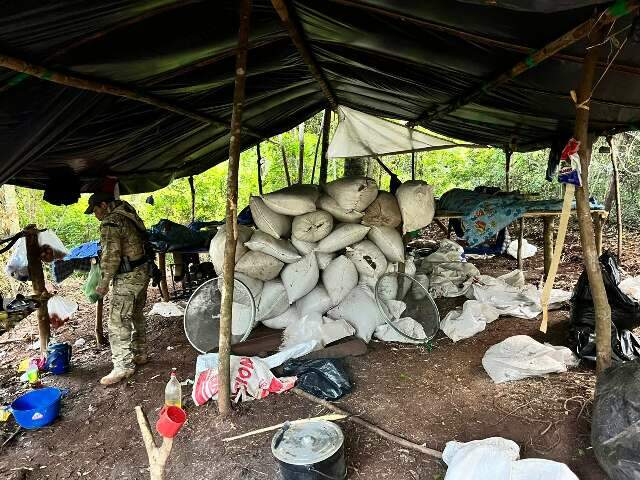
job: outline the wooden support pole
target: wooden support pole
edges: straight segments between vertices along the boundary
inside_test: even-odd
[[[151,480],[164,480],[165,476],[165,467],[172,449],[173,443],[173,438],[164,438],[160,447],[157,446],[146,415],[140,406],[135,407],[136,416],[147,454],[150,466],[150,476]]]
[[[322,137],[322,131],[321,133],[318,137],[315,148],[314,156],[314,160],[312,169],[312,173],[310,183],[313,184],[314,180],[317,162],[317,158],[320,144]],[[324,124],[324,116],[323,118],[321,127],[321,131],[323,130]]]
[[[510,170],[512,154],[513,153],[511,149],[509,148],[504,149],[505,155],[505,182],[506,188],[505,186],[507,192],[511,191],[510,180]]]
[[[287,4],[286,0],[270,0],[273,6],[277,12],[284,26],[312,75],[319,85],[322,92],[328,101],[333,110],[337,109],[338,102],[330,86],[324,73],[321,69],[306,41],[303,34],[302,28],[298,21],[292,16],[292,12]]]
[[[418,124],[427,125],[430,121],[454,111],[472,102],[489,91],[493,90],[553,56],[565,48],[574,44],[591,34],[591,32],[604,26],[610,24],[618,18],[626,15],[637,10],[639,6],[639,2],[635,0],[623,0],[608,8],[600,14],[595,15],[540,49],[530,54],[508,70],[468,92],[454,98],[449,103],[435,107],[407,124],[409,127]]]
[[[303,391],[298,388],[293,388],[292,392],[297,395],[338,414],[347,416],[347,419],[357,424],[366,428],[381,437],[387,440],[395,443],[401,446],[438,459],[442,458],[442,453],[436,450],[417,444],[385,430],[371,423],[340,408],[334,404]]]
[[[231,331],[236,246],[238,237],[237,209],[238,191],[238,175],[241,146],[241,126],[245,95],[246,73],[250,19],[252,4],[252,0],[240,0],[240,21],[235,73],[235,82],[229,151],[227,186],[226,221],[225,226],[226,232],[223,269],[224,284],[222,292],[219,337],[219,360],[218,373],[219,383],[218,406],[220,415],[224,417],[231,413],[230,378]]]
[[[24,229],[25,235],[29,276],[32,283],[34,294],[39,303],[37,313],[40,349],[40,354],[42,358],[46,357],[47,349],[50,336],[50,325],[47,305],[49,296],[45,286],[44,274],[42,265],[40,245],[39,245],[37,228],[33,225],[29,225]]]
[[[257,171],[258,183],[259,195],[263,195],[262,173],[262,161],[260,149],[260,144],[259,142],[256,146],[257,162]]]
[[[582,186],[575,189],[577,216],[580,229],[580,236],[584,262],[587,274],[595,311],[595,324],[597,359],[596,372],[601,373],[611,365],[611,312],[604,284],[596,245],[594,228],[591,215],[588,197],[589,193],[588,181],[589,167],[591,152],[591,140],[588,133],[589,121],[589,100],[591,96],[600,47],[594,47],[587,51],[582,71],[582,76],[577,93],[577,104],[574,136],[580,143],[578,154],[580,158]],[[597,43],[596,37],[601,39],[601,35],[592,35],[592,43]]]
[[[603,237],[602,233],[603,229],[603,217],[598,213],[594,213],[596,214],[592,214],[592,219],[594,227],[595,242],[597,254],[599,257],[602,253],[602,247]]]
[[[196,196],[196,192],[193,175],[192,175],[188,177],[188,182],[190,187],[191,199],[191,222],[195,221]]]
[[[326,108],[324,113],[323,122],[322,136],[321,153],[320,160],[319,181],[319,185],[327,184],[327,179],[328,161],[327,154],[329,143],[329,139],[331,119],[331,109]]]
[[[286,152],[284,144],[284,138],[283,134],[279,134],[279,141],[281,152],[284,170],[287,186],[291,186],[291,184],[292,184],[288,166],[288,162],[286,154]]]
[[[411,154],[411,179],[414,180],[415,180],[415,151],[412,151]]]
[[[617,248],[619,261],[622,261],[622,209],[620,193],[620,179],[617,159],[614,148],[611,136],[607,136],[606,139],[610,149],[611,160],[613,169],[613,181],[615,194],[616,214],[617,236]]]
[[[103,298],[99,298],[96,305],[95,328],[95,333],[96,343],[101,346],[105,346],[107,342],[104,335],[103,321],[104,303]]]
[[[158,252],[158,267],[160,271],[161,276],[159,284],[160,291],[164,302],[169,302],[170,300],[168,289],[166,274],[166,254],[163,252]]]
[[[299,134],[298,138],[299,148],[298,171],[298,178],[297,183],[302,185],[304,178],[303,179],[304,171],[304,132],[305,126],[303,121],[299,126]]]
[[[517,255],[517,264],[519,270],[523,270],[523,266],[522,249],[524,237],[524,217],[520,217],[519,222],[518,220],[519,226],[518,242]]]
[[[544,264],[544,274],[545,280],[550,270],[553,253],[554,223],[554,217],[550,216],[543,217],[544,226],[543,231]]]

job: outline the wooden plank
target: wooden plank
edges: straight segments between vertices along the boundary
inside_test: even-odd
[[[527,212],[522,216],[528,218],[560,217],[562,211],[536,211],[532,210]],[[447,211],[443,210],[439,210],[435,212],[434,218],[442,219],[457,218],[462,218],[466,215],[460,212]],[[608,213],[604,210],[590,210],[594,214],[598,214],[601,216],[606,217]],[[577,210],[574,209],[570,211],[573,214],[577,213]]]

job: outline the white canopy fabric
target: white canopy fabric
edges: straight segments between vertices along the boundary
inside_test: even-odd
[[[403,153],[450,147],[457,145],[452,142],[432,136],[398,124],[388,120],[354,110],[348,107],[338,106],[339,123],[334,136],[328,148],[328,158],[364,157]]]

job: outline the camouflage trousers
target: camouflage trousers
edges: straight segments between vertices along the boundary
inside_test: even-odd
[[[114,368],[118,369],[134,367],[133,357],[146,353],[146,342],[145,319],[143,313],[143,308],[146,302],[149,277],[146,266],[141,266],[131,272],[118,274],[114,277],[113,282],[109,323],[109,337]]]

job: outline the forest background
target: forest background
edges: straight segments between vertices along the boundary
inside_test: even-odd
[[[434,186],[436,197],[453,188],[473,188],[479,185],[505,187],[505,155],[502,150],[491,148],[476,149],[454,148],[454,149],[415,153],[416,177]],[[42,200],[43,192],[19,187],[4,186],[0,192],[0,207],[5,207],[4,218],[8,220],[14,197],[20,228],[31,223],[54,230],[68,247],[98,238],[98,221],[92,216],[84,215],[88,196],[84,194],[78,203],[68,206],[53,206]],[[191,198],[188,180],[183,178],[175,180],[165,188],[152,193],[122,196],[136,208],[148,228],[164,218],[187,225],[191,220]],[[640,229],[640,131],[613,136],[614,151],[619,161],[623,217],[625,228]],[[555,182],[548,182],[545,178],[548,150],[513,154],[510,173],[511,189],[537,195],[541,198],[554,198],[560,196],[560,186]],[[227,175],[227,161],[195,177],[196,198],[195,219],[204,221],[224,219]],[[602,203],[611,189],[612,167],[610,155],[600,147],[606,146],[605,138],[600,138],[594,145],[589,178],[591,194]],[[265,141],[260,144],[263,186],[265,193],[287,186],[283,163],[283,152],[278,145]],[[304,127],[304,183],[310,183],[315,162],[314,183],[318,183],[319,159],[318,142],[322,128],[322,112],[307,121]],[[246,206],[251,195],[258,195],[257,160],[256,147],[242,152],[239,173],[239,209]],[[283,145],[292,182],[298,181],[299,127],[273,139]],[[411,179],[411,154],[383,156],[384,163],[404,181]],[[382,189],[388,189],[389,177],[374,160],[364,160],[367,174],[380,183]],[[328,181],[342,177],[344,160],[329,160]],[[12,222],[0,223],[0,236],[4,236],[17,226],[14,217]],[[337,123],[335,116],[332,121],[332,133]],[[153,195],[153,205],[147,202],[149,195]],[[612,209],[612,220],[616,216]]]

